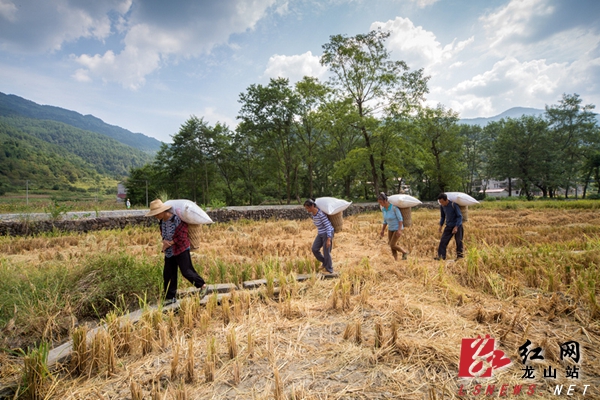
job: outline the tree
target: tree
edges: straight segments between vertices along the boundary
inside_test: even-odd
[[[422,109],[416,122],[416,139],[422,149],[423,163],[423,174],[428,185],[421,189],[421,197],[432,199],[442,192],[461,187],[465,167],[462,158],[462,150],[463,138],[459,135],[458,114],[451,110],[447,110],[439,104],[436,108],[427,107]]]
[[[564,172],[561,180],[562,186],[565,190],[565,198],[567,198],[570,185],[576,185],[576,176],[582,172],[584,165],[591,160],[595,153],[593,149],[600,141],[596,127],[597,120],[592,110],[596,107],[592,104],[581,106],[582,101],[578,94],[569,95],[564,93],[562,99],[558,105],[546,106],[546,118],[554,134],[554,141],[559,146],[560,156],[556,161],[560,163]]]
[[[216,132],[220,130],[222,126],[210,127],[204,119],[192,116],[181,126],[179,132],[173,136],[173,142],[169,145],[163,144],[156,156],[154,163],[154,167],[158,174],[158,178],[162,183],[163,188],[169,191],[171,195],[188,198],[197,202],[199,184],[201,188],[201,199],[203,204],[208,204],[211,200],[210,191],[216,172],[214,161],[215,150],[214,143]]]
[[[227,205],[235,205],[240,203],[237,199],[235,191],[236,182],[240,179],[239,169],[238,167],[240,160],[240,152],[234,141],[234,136],[227,126],[217,123],[213,130],[212,145],[213,149],[212,151],[214,163],[218,172],[222,179],[225,186],[225,201]]]
[[[256,85],[250,85],[245,93],[240,94],[239,101],[242,105],[238,118],[246,124],[246,128],[255,138],[254,143],[267,157],[271,157],[276,167],[276,171],[279,182],[278,187],[282,187],[281,181],[285,181],[286,202],[290,205],[292,193],[300,162],[298,143],[299,139],[294,129],[294,122],[298,113],[300,100],[289,85],[288,79],[284,78],[271,79],[268,86]]]
[[[303,144],[303,148],[306,155],[304,159],[307,165],[309,185],[309,197],[312,198],[314,193],[313,183],[314,177],[315,153],[316,149],[323,137],[324,133],[323,124],[319,123],[323,116],[320,110],[322,108],[329,90],[326,86],[321,84],[316,78],[305,76],[302,80],[297,83],[295,87],[299,99],[298,106],[298,113],[300,118],[296,122],[296,130],[299,138]]]
[[[585,199],[588,188],[589,183],[592,176],[594,177],[594,181],[596,185],[597,193],[600,193],[600,150],[596,149],[592,154],[586,161],[584,168],[584,182],[583,193],[582,197]]]
[[[251,129],[243,122],[238,125],[233,138],[233,142],[236,149],[236,167],[241,178],[241,198],[250,205],[259,203],[261,199],[260,188],[264,181],[261,176],[266,175],[262,172],[266,167],[261,154],[253,143],[253,139],[249,132]]]
[[[330,42],[322,46],[324,50],[320,62],[329,68],[333,74],[331,85],[339,92],[341,97],[351,99],[358,117],[355,126],[362,134],[368,154],[374,192],[378,194],[380,182],[375,160],[375,151],[372,144],[374,131],[378,124],[372,123],[378,114],[401,115],[410,112],[422,99],[427,90],[428,77],[424,77],[422,69],[411,72],[404,61],[392,61],[384,43],[391,33],[373,30],[366,34],[361,34],[351,37],[336,35],[330,37]]]
[[[518,174],[515,164],[515,154],[513,141],[511,136],[504,132],[507,120],[503,119],[499,121],[493,121],[487,124],[484,129],[484,133],[490,144],[487,148],[486,152],[487,156],[486,175],[501,180],[508,179],[508,188],[509,196],[512,196],[512,178],[516,177]]]
[[[356,128],[358,120],[356,112],[354,112],[351,99],[343,99],[341,100],[333,98],[328,100],[323,106],[321,112],[321,118],[319,123],[322,128],[327,134],[325,137],[321,166],[319,172],[327,171],[333,167],[332,173],[334,178],[342,181],[343,189],[343,194],[348,198],[352,198],[352,184],[358,178],[353,169],[340,162],[346,159],[351,151],[358,147],[363,147],[361,131]],[[328,182],[323,182],[324,187]]]
[[[553,162],[555,151],[548,128],[548,124],[543,118],[525,115],[518,119],[510,118],[489,124],[486,128],[491,134],[492,140],[488,157],[490,161],[492,176],[502,179],[510,177],[519,179],[522,191],[531,200],[533,196],[531,192],[532,186],[537,186],[542,192],[545,198],[556,186],[558,174],[556,166]]]
[[[484,179],[484,168],[486,161],[486,154],[485,149],[490,145],[484,132],[483,128],[478,125],[474,125],[460,124],[459,133],[463,140],[463,161],[465,165],[465,175],[463,178],[463,191],[472,195],[476,195],[475,191],[475,186]]]
[[[157,193],[159,188],[156,183],[156,172],[154,169],[152,164],[146,164],[145,166],[138,168],[132,168],[130,171],[130,175],[126,180],[124,184],[127,190],[127,195],[133,204],[143,204],[147,206]]]

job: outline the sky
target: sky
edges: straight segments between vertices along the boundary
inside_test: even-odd
[[[461,118],[492,117],[512,107],[538,108],[558,104],[564,94],[579,94],[584,104],[600,105],[600,0],[210,0],[0,0],[0,92],[17,95],[38,103],[56,106],[98,117],[106,122],[168,142],[192,114],[213,125],[220,121],[233,129],[238,124],[239,96],[252,84],[268,85],[270,78],[285,77],[293,84],[307,74],[326,82],[330,74],[319,62],[324,46],[334,34],[352,36],[380,28],[392,33],[386,44],[393,60],[405,60],[412,71],[421,67],[430,78],[426,104],[432,106],[440,104],[459,113]]]

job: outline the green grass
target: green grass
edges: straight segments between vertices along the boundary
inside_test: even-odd
[[[515,198],[511,199],[506,199],[491,201],[483,201],[479,203],[481,204],[469,206],[473,208],[509,210],[526,209],[592,209],[590,210],[600,209],[600,200],[562,199],[540,199],[529,201],[519,198]]]
[[[0,326],[5,326],[11,318],[18,330],[19,335],[32,343],[41,340],[50,342],[62,340],[75,321],[89,319],[99,319],[116,307],[124,310],[137,308],[141,297],[154,302],[158,299],[162,283],[162,266],[152,262],[147,257],[134,257],[123,251],[89,257],[75,262],[68,260],[54,260],[40,263],[37,268],[31,268],[24,264],[9,263],[4,259],[0,259]]]

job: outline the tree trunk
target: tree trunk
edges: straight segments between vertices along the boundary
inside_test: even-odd
[[[351,196],[351,178],[349,177],[345,177],[344,180],[344,185],[346,198],[348,198],[348,200]]]
[[[383,159],[380,164],[381,178],[382,191],[386,193],[388,188],[387,185],[387,180],[385,174],[385,167]]]
[[[373,181],[373,185],[375,196],[379,193],[379,187],[378,176],[375,163],[374,157],[371,146],[370,142],[370,138],[367,131],[365,127],[362,127],[361,129],[363,136],[365,140],[365,144],[369,152],[369,160],[371,168],[371,173]]]

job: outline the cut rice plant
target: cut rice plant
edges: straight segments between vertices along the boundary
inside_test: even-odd
[[[71,360],[71,369],[75,375],[80,375],[87,371],[86,370],[88,360],[88,356],[87,337],[88,330],[87,326],[83,325],[74,329],[72,333],[72,346],[73,350]]]
[[[188,340],[188,347],[186,359],[186,382],[190,383],[194,383],[196,379],[195,370],[195,362],[194,349],[193,342],[194,344],[193,337]]]
[[[21,387],[25,398],[29,399],[38,400],[45,399],[52,394],[53,378],[48,368],[47,364],[49,347],[47,343],[43,343],[23,356],[23,369],[21,383]]]
[[[141,387],[138,383],[133,380],[130,383],[130,388],[131,396],[132,400],[143,400],[143,392]]]
[[[238,355],[238,347],[235,330],[234,328],[231,328],[228,333],[227,335],[227,339],[229,358],[231,359],[235,359]]]

